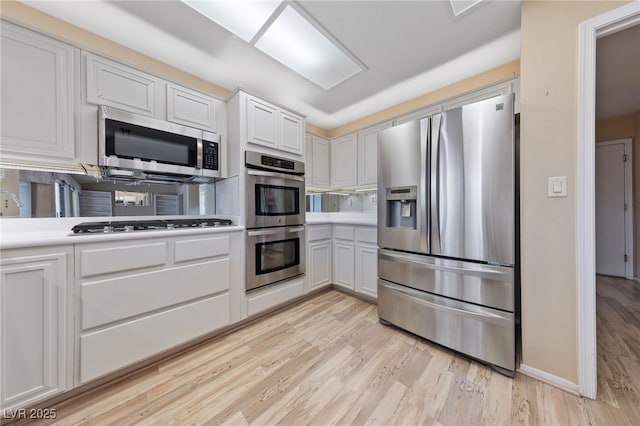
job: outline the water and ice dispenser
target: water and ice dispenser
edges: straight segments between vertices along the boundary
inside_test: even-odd
[[[390,228],[400,228],[417,229],[417,186],[405,186],[403,187],[396,187],[386,188],[386,226]]]

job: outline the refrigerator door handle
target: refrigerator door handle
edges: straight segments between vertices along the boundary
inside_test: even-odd
[[[430,158],[431,162],[430,173],[430,210],[431,214],[430,241],[431,245],[430,249],[431,253],[438,253],[441,251],[440,236],[439,209],[440,198],[439,189],[439,155],[440,133],[442,121],[442,114],[435,114],[432,119],[431,140],[431,152]]]
[[[428,183],[429,179],[428,172],[429,158],[428,145],[430,128],[429,125],[430,119],[422,119],[420,125],[420,144],[421,170],[420,183],[421,181],[420,207],[419,219],[420,221],[420,247],[422,252],[428,253],[430,248],[430,236],[429,221],[430,221],[428,209],[429,201],[428,196],[429,192]]]

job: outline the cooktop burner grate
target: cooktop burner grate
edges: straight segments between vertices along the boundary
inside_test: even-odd
[[[174,219],[140,220],[110,221],[92,222],[84,222],[74,226],[71,230],[75,234],[115,233],[116,232],[130,232],[148,230],[160,230],[209,227],[232,226],[232,221],[227,219],[209,218],[198,218],[196,219]]]

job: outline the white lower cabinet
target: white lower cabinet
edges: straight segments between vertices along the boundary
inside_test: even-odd
[[[73,357],[73,323],[70,305],[73,300],[72,285],[66,285],[73,282],[73,250],[71,245],[46,248],[2,250],[0,281],[0,357],[2,363],[2,371],[0,375],[0,406],[4,414],[10,416],[7,411],[30,405],[70,389],[72,385],[71,377]]]
[[[240,255],[240,233],[149,239],[103,243],[77,244],[75,250],[78,299],[76,333],[76,342],[79,355],[76,384],[82,384],[226,326],[240,319],[239,308],[242,276],[238,275],[238,259]]]
[[[334,228],[333,255],[333,272],[334,284],[350,290],[355,290],[355,228],[348,226],[336,226]]]
[[[307,244],[307,279],[309,291],[332,284],[365,296],[370,299],[377,299],[377,226],[354,226],[335,224],[317,225],[308,225]]]
[[[247,314],[249,317],[279,307],[296,298],[305,294],[304,282],[304,277],[301,276],[284,282],[280,282],[272,286],[263,287],[252,291],[246,295],[247,309]]]
[[[377,266],[378,262],[377,255],[377,228],[357,228],[357,236],[355,262],[356,273],[355,282],[355,288],[356,292],[373,298],[377,298],[377,279],[378,271]]]
[[[321,225],[319,226],[309,226],[307,230],[307,252],[306,273],[308,285],[308,290],[315,290],[332,284],[332,229],[331,225]]]

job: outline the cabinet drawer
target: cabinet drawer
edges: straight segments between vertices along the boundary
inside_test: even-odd
[[[331,239],[332,234],[331,233],[331,226],[323,226],[319,227],[309,227],[308,237],[307,241],[309,242],[319,240]]]
[[[106,249],[79,249],[80,253],[80,276],[84,277],[96,275],[161,265],[165,264],[167,257],[167,242],[146,243],[145,244],[116,246]]]
[[[334,238],[337,239],[341,239],[345,240],[354,241],[355,237],[355,227],[335,226],[334,229]]]
[[[175,241],[175,252],[174,257],[176,263],[185,261],[227,255],[229,252],[229,239],[228,235],[223,237],[203,238],[184,240]]]
[[[294,279],[289,283],[283,284],[279,284],[274,288],[267,287],[262,290],[248,296],[247,299],[247,307],[248,315],[250,316],[274,307],[304,294],[304,279]]]
[[[226,293],[189,304],[141,318],[92,333],[88,333],[80,337],[80,381],[84,383],[128,365],[215,330],[229,323],[229,295]]]
[[[104,280],[83,283],[81,287],[82,309],[82,329],[90,328],[173,305],[229,289],[230,273],[229,259],[222,259],[214,261],[173,268]]]
[[[357,236],[358,242],[364,242],[378,245],[377,244],[377,228],[358,228],[357,231]]]
[[[380,318],[418,335],[442,345],[513,371],[515,367],[515,320],[513,314],[437,296],[379,280],[378,285],[378,310]]]

